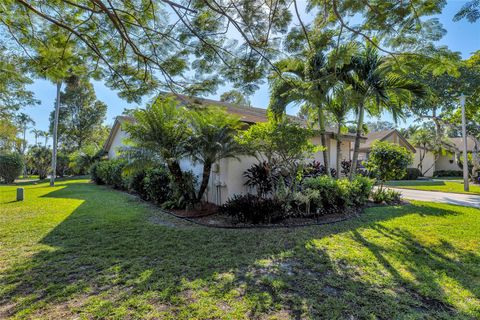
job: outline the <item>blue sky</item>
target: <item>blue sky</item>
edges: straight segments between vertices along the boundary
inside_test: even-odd
[[[447,45],[451,50],[461,52],[463,58],[469,57],[472,52],[480,49],[480,21],[474,24],[465,21],[457,22],[452,21],[453,16],[461,7],[466,1],[449,1],[439,18],[447,33],[438,44]],[[37,80],[28,88],[34,92],[37,98],[41,101],[41,105],[25,108],[23,111],[31,116],[36,121],[36,128],[43,130],[47,130],[49,125],[49,114],[53,109],[55,97],[55,85],[45,80]],[[118,97],[117,93],[104,86],[102,82],[94,82],[97,98],[107,104],[108,108],[105,124],[112,124],[115,117],[120,114],[125,107],[134,107]],[[253,106],[267,108],[269,98],[267,85],[263,85],[250,99]],[[221,93],[228,89],[224,88],[219,90],[217,94],[210,97],[215,99],[219,97]],[[391,117],[385,113],[382,119],[391,121]],[[399,126],[405,126],[409,124],[411,120],[404,123],[400,123]],[[33,136],[29,133],[28,140],[33,143]],[[292,109],[288,113],[293,113],[296,111]]]

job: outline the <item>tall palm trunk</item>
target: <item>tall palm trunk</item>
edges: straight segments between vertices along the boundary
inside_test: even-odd
[[[54,117],[53,139],[52,162],[52,171],[50,181],[50,186],[54,187],[55,181],[56,172],[57,156],[58,133],[59,107],[60,109],[60,91],[62,82],[58,80],[57,85],[57,96]]]
[[[323,155],[324,164],[327,176],[330,176],[329,159],[329,154],[328,156],[329,149],[327,146],[327,140],[325,126],[325,119],[322,108],[318,106],[318,118],[321,143],[324,148],[323,153],[322,151]]]
[[[352,162],[349,179],[350,178],[351,180],[355,176],[357,168],[358,157],[359,157],[360,142],[362,134],[362,130],[364,118],[364,114],[365,110],[363,100],[359,106],[359,109],[357,123],[356,133],[354,145],[354,149],[352,158]]]
[[[336,150],[336,175],[337,179],[339,179],[341,170],[340,171],[341,165],[341,159],[342,155],[341,148],[342,141],[341,134],[341,124],[339,121],[338,125],[337,134],[336,141],[337,139]]]
[[[204,164],[203,168],[202,179],[199,190],[197,196],[197,200],[200,202],[207,188],[209,181],[212,164],[210,161],[206,161]]]

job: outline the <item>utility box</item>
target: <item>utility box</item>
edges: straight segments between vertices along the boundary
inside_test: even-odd
[[[17,188],[17,195],[16,200],[19,201],[23,201],[24,199],[24,188]]]

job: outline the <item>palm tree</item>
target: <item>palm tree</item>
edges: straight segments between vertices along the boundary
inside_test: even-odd
[[[316,109],[318,120],[318,124],[321,141],[323,147],[323,159],[327,174],[330,174],[329,165],[329,158],[327,146],[327,140],[325,118],[325,109],[329,92],[337,81],[332,72],[327,66],[327,60],[323,52],[318,51],[300,58],[288,58],[281,61],[276,65],[281,74],[274,74],[270,80],[270,88],[271,94],[269,108],[274,114],[279,115],[284,114],[287,106],[291,103],[304,103]]]
[[[426,155],[429,150],[434,150],[435,134],[431,131],[427,129],[419,129],[412,135],[411,140],[413,145],[418,148],[419,155],[419,159],[418,168],[423,175],[431,169],[431,167],[424,171],[423,170],[423,161]]]
[[[28,125],[30,124],[35,125],[35,121],[28,115],[24,113],[20,113],[20,114],[16,116],[16,122],[21,131],[23,135],[23,139],[22,144],[20,151],[21,154],[24,155],[27,145],[26,136],[26,132],[29,127]]]
[[[241,124],[238,119],[227,114],[224,110],[216,108],[209,108],[196,111],[178,107],[178,101],[172,98],[159,98],[145,109],[138,109],[133,112],[134,123],[126,124],[125,128],[133,145],[124,150],[124,156],[130,160],[130,168],[151,166],[165,163],[178,188],[183,194],[184,199],[187,204],[192,204],[201,201],[207,188],[213,163],[222,159],[234,157],[240,153],[241,149],[235,139],[235,135]],[[181,159],[190,159],[203,165],[200,187],[196,195],[193,187],[180,167]]]
[[[192,203],[195,199],[195,195],[190,192],[192,189],[185,177],[180,165],[180,161],[188,156],[187,145],[191,136],[191,130],[182,116],[186,111],[186,109],[177,107],[177,101],[172,98],[158,98],[144,109],[137,109],[132,112],[135,122],[125,124],[125,130],[129,133],[130,139],[133,145],[124,150],[127,156],[130,160],[130,167],[143,167],[157,165],[160,163],[165,163],[177,187],[183,194],[184,199],[186,203]]]
[[[41,133],[42,131],[38,129],[34,129],[30,131],[30,133],[34,134],[35,140],[35,145],[38,145],[38,137],[42,136],[41,135]]]
[[[368,44],[360,54],[352,58],[353,76],[347,80],[351,83],[354,90],[359,94],[360,98],[356,110],[357,115],[356,132],[350,177],[351,178],[355,175],[357,166],[360,144],[364,122],[365,110],[371,114],[378,114],[383,110],[388,110],[393,116],[395,121],[404,115],[405,103],[410,102],[412,95],[423,96],[425,91],[422,86],[409,80],[405,75],[393,73],[390,67],[390,62],[387,58],[380,55],[377,49]]]
[[[355,96],[353,90],[352,92],[351,87],[342,86],[337,90],[335,90],[333,97],[328,101],[327,108],[328,112],[331,114],[335,121],[337,129],[337,131],[335,135],[335,139],[337,143],[336,148],[336,177],[340,179],[341,169],[341,160],[342,158],[341,145],[343,141],[343,136],[342,131],[345,127],[345,125],[348,113],[352,110],[352,104],[354,101]]]
[[[47,147],[48,139],[50,136],[49,132],[47,131],[40,131],[39,136],[44,138],[45,139],[44,141],[44,145],[45,149]]]
[[[197,194],[197,201],[201,201],[208,185],[212,166],[214,163],[226,158],[235,158],[241,153],[243,148],[238,144],[235,138],[237,132],[240,128],[240,123],[237,117],[232,116],[228,114],[223,110],[218,108],[211,107],[206,110],[195,111],[190,113],[190,122],[192,129],[192,135],[190,139],[188,148],[191,158],[195,161],[203,164],[201,184]]]

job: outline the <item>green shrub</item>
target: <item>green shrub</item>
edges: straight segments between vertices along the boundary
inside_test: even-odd
[[[380,203],[393,204],[397,204],[401,202],[401,193],[397,191],[390,189],[383,189],[377,188],[379,189],[374,190],[371,195],[373,203],[374,202],[380,204]]]
[[[5,153],[0,155],[0,178],[6,183],[13,183],[17,177],[21,174],[24,164],[23,159],[21,155],[17,153]]]
[[[436,177],[462,177],[463,175],[463,171],[459,170],[435,170],[433,176]]]
[[[98,173],[98,169],[100,164],[100,162],[95,162],[90,168],[90,174],[91,178],[95,183],[100,184],[105,184],[105,183],[101,178]]]
[[[165,202],[174,200],[174,195],[172,187],[171,188],[172,182],[170,176],[166,169],[162,168],[156,168],[152,169],[146,170],[144,179],[142,181],[144,192],[146,199],[154,202],[158,204],[164,204]]]
[[[238,222],[255,224],[262,223],[271,223],[279,221],[286,218],[285,203],[277,199],[262,198],[251,194],[245,195],[236,195],[227,201],[224,205],[219,208],[219,213],[234,217]]]
[[[356,176],[355,180],[341,179],[337,180],[327,176],[321,176],[316,178],[312,178],[304,180],[302,194],[307,195],[309,200],[311,201],[309,210],[313,213],[317,212],[323,214],[343,212],[350,207],[358,207],[363,206],[367,202],[374,184],[374,180],[361,176]],[[318,193],[311,193],[312,190]],[[296,198],[305,198],[300,196]]]
[[[365,205],[368,200],[373,188],[374,184],[374,180],[363,176],[358,175],[351,181],[345,180],[347,184],[348,194],[350,205],[357,206],[361,206]]]
[[[70,159],[68,155],[64,153],[60,153],[57,155],[56,170],[56,175],[59,177],[64,177],[64,176],[69,174],[70,172],[69,167],[70,163]]]
[[[29,149],[27,157],[30,168],[31,167],[33,172],[37,173],[39,175],[39,179],[44,179],[47,177],[51,170],[52,153],[50,149],[46,147],[42,146],[35,146]]]
[[[135,193],[145,200],[148,200],[146,191],[144,181],[146,174],[145,170],[137,170],[129,176],[128,181],[128,190]]]
[[[123,169],[125,166],[125,161],[121,159],[114,159],[112,160],[102,161],[97,163],[96,166],[92,166],[91,174],[94,181],[99,181],[101,185],[102,183],[113,186],[115,188],[120,189],[124,189],[126,185],[126,181],[123,176]]]
[[[369,172],[381,182],[381,186],[385,181],[392,180],[397,180],[402,178],[405,176],[408,165],[412,163],[413,159],[413,155],[404,147],[392,143],[381,141],[375,141],[373,144],[366,166]]]
[[[421,171],[417,168],[408,168],[407,167],[406,172],[405,176],[401,179],[404,180],[415,180],[422,176],[422,175]]]
[[[318,198],[312,200],[311,206],[311,211],[323,214],[338,212],[344,211],[348,205],[349,200],[348,197],[348,192],[347,188],[336,180],[328,176],[318,176],[320,177],[304,179],[303,184],[304,189],[312,189],[318,191]]]

